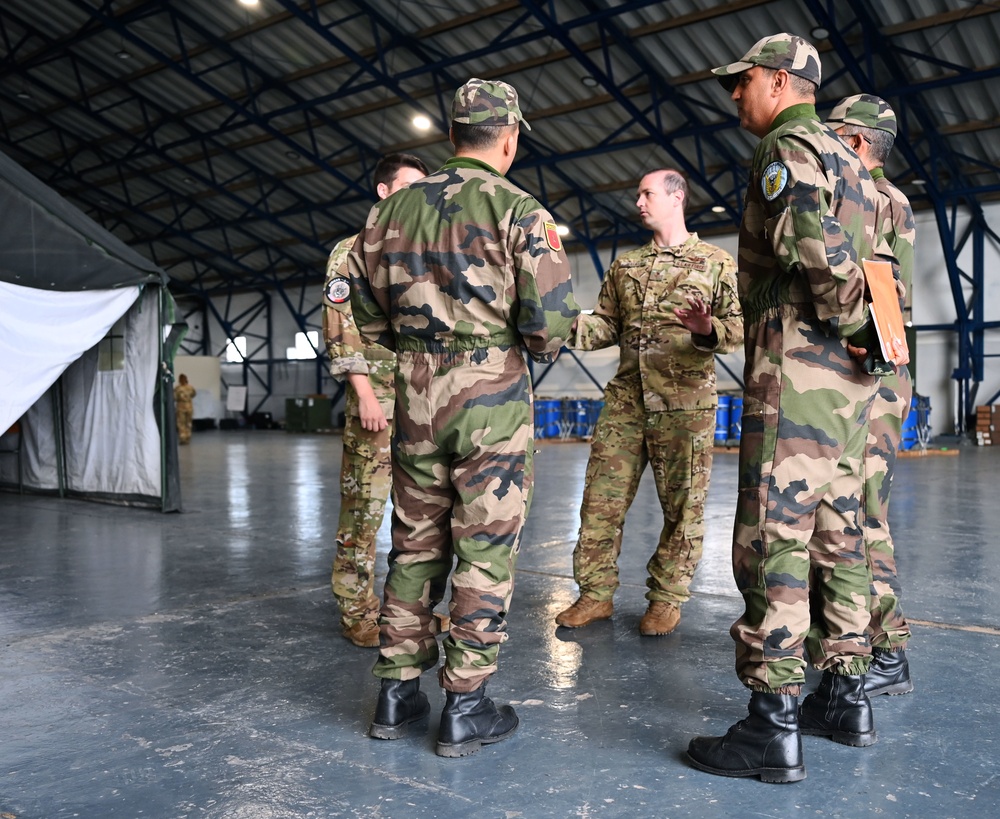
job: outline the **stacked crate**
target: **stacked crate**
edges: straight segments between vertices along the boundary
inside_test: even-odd
[[[998,424],[1000,424],[1000,406],[994,405],[981,405],[976,407],[976,421],[975,432],[977,445],[986,446],[993,444],[994,432]]]

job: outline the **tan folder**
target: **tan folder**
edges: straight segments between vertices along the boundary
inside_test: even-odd
[[[909,354],[906,340],[905,329],[895,280],[890,261],[863,259],[863,267],[871,298],[870,309],[880,343],[882,355],[885,361],[897,365],[903,365],[909,363]]]

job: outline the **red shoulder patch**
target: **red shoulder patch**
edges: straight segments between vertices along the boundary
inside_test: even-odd
[[[562,248],[561,238],[558,232],[556,224],[552,222],[544,222],[543,225],[546,241],[549,247],[555,251],[560,251]]]

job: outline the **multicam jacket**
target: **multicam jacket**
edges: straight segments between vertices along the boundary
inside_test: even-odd
[[[742,343],[743,323],[736,291],[735,262],[728,253],[701,240],[693,233],[680,247],[660,248],[654,242],[616,258],[604,279],[594,313],[580,315],[572,346],[589,351],[618,344],[621,349],[620,366],[610,386],[641,389],[644,410],[651,412],[685,409],[715,408],[716,401],[714,353],[731,351]],[[711,307],[714,338],[693,335],[678,320],[674,310],[689,307],[687,296],[699,296]]]
[[[740,233],[739,262],[739,291],[746,323],[755,323],[769,310],[786,304],[811,305],[817,317],[841,338],[849,338],[866,324],[870,315],[864,299],[865,285],[860,259],[873,257],[876,235],[877,190],[871,177],[858,158],[829,127],[820,122],[812,104],[798,104],[781,111],[755,151],[745,199],[745,211]]]
[[[905,289],[903,311],[904,321],[909,321],[912,308],[912,282],[915,248],[915,220],[907,197],[885,177],[883,168],[874,168],[871,173],[881,199],[879,212],[882,218],[882,236],[888,244],[899,265],[899,278]]]
[[[365,227],[348,256],[353,312],[361,336],[391,349],[435,353],[523,345],[536,361],[554,360],[579,310],[572,292],[569,264],[552,219],[535,199],[512,184],[486,163],[467,157],[453,157],[438,171],[373,206]]]
[[[349,282],[345,265],[347,256],[356,239],[356,235],[343,240],[336,245],[328,259],[323,296],[323,329],[326,348],[330,362],[330,373],[336,380],[344,380],[347,373],[366,374],[381,408],[387,418],[392,418],[395,398],[394,381],[395,355],[383,347],[371,344],[361,338],[354,321],[349,298]],[[351,416],[359,416],[359,403],[357,394],[348,381],[346,385],[345,412]]]

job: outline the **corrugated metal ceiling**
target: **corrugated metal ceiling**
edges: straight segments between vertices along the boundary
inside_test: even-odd
[[[326,248],[361,224],[371,203],[370,172],[379,154],[397,150],[415,151],[434,167],[450,155],[445,129],[452,93],[468,76],[498,77],[516,85],[532,129],[510,177],[543,200],[584,246],[633,240],[643,232],[634,215],[633,191],[642,170],[667,164],[687,170],[692,182],[691,225],[703,232],[732,228],[739,213],[745,169],[757,140],[738,128],[731,102],[707,69],[737,58],[758,38],[785,29],[812,38],[821,50],[824,66],[821,113],[848,93],[879,92],[897,107],[903,132],[887,170],[919,204],[934,195],[954,204],[964,197],[990,198],[1000,191],[996,137],[1000,114],[987,86],[1000,67],[1000,3],[959,0],[730,0],[675,0],[668,2],[461,0],[446,2],[331,0],[263,0],[253,9],[234,0],[137,2],[4,0],[1,5],[0,147],[177,279],[200,289],[320,281]],[[415,131],[410,118],[420,110],[435,122],[429,133]],[[830,30],[827,38],[812,34],[818,25]]]

